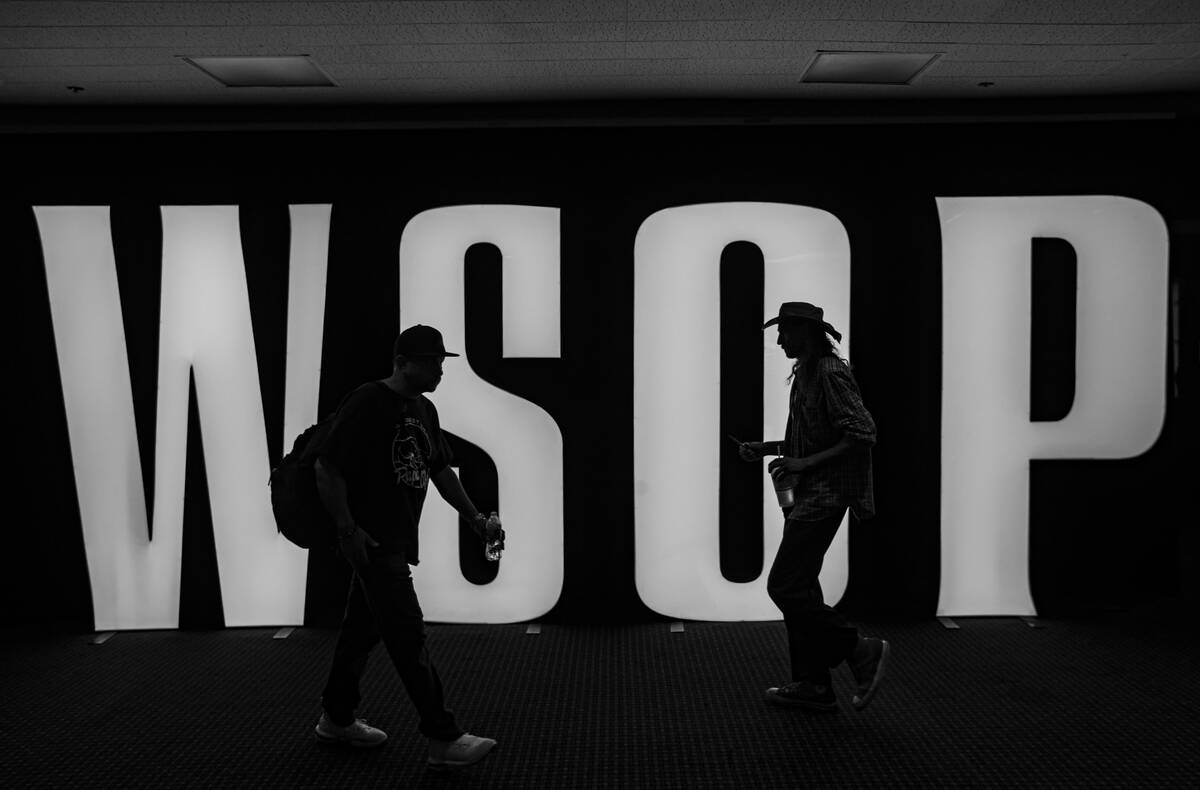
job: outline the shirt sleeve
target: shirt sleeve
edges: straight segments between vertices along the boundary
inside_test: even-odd
[[[361,387],[349,396],[339,409],[319,454],[321,458],[326,459],[344,475],[346,471],[361,455],[362,451],[367,445],[375,411],[371,387]]]
[[[876,427],[872,417],[863,404],[857,385],[845,364],[839,360],[831,358],[822,363],[822,385],[827,403],[830,422],[846,436],[869,445],[874,445],[876,441]]]

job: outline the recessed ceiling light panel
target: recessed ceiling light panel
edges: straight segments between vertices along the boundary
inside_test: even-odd
[[[830,83],[907,85],[939,57],[941,53],[850,52],[841,51],[820,51],[803,76],[801,81],[807,83]]]
[[[182,58],[186,61],[228,87],[332,87],[337,85],[306,55],[291,56],[251,56]]]

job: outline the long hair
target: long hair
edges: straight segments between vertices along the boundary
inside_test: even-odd
[[[827,356],[833,356],[841,360],[848,365],[847,361],[839,354],[831,337],[814,324],[807,329],[811,343],[811,352],[805,361],[795,360],[791,372],[787,379],[787,383],[791,385],[796,375],[803,369],[806,374],[810,373],[821,358]]]

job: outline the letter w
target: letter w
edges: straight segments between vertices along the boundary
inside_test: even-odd
[[[178,627],[190,381],[194,376],[225,621],[230,626],[302,623],[307,553],[286,542],[275,530],[265,483],[269,462],[237,206],[163,206],[162,290],[153,479],[155,494],[149,528],[108,206],[35,207],[43,249],[97,630]],[[315,415],[315,380],[298,410]],[[305,421],[290,401],[285,409],[290,424]],[[288,349],[308,360],[314,350]],[[322,242],[327,240],[328,211],[324,206],[324,229]],[[323,278],[294,278],[322,286]]]

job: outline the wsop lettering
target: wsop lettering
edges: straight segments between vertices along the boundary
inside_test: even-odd
[[[937,198],[943,253],[943,370],[941,472],[941,615],[1035,614],[1028,581],[1029,461],[1038,458],[1125,458],[1144,452],[1160,433],[1166,409],[1167,231],[1160,214],[1147,204],[1118,196]],[[268,452],[236,206],[164,206],[161,315],[154,469],[141,469],[108,208],[103,206],[35,207],[42,244],[97,629],[173,628],[178,625],[189,377],[195,376],[225,621],[230,626],[297,624],[303,621],[306,555],[276,534],[265,487]],[[634,238],[634,561],[637,592],[648,608],[670,617],[710,620],[778,619],[763,579],[737,584],[720,576],[718,542],[718,448],[700,438],[718,433],[719,343],[680,343],[682,325],[717,327],[719,254],[730,241],[750,241],[763,250],[766,310],[772,314],[782,294],[805,293],[849,339],[849,242],[838,218],[815,208],[769,202],[678,206],[648,216]],[[473,585],[458,571],[454,513],[433,496],[421,527],[424,561],[415,581],[430,621],[510,623],[539,617],[556,604],[564,581],[563,440],[557,425],[539,406],[486,383],[466,365],[450,366],[436,400],[446,425],[490,454],[497,468],[501,510],[522,548],[508,551],[493,582]],[[452,346],[464,349],[464,251],[477,242],[495,243],[503,255],[503,356],[552,359],[561,353],[559,211],[539,206],[447,206],[418,214],[405,226],[398,251],[401,324],[435,323]],[[1076,398],[1069,415],[1054,423],[1029,421],[1030,239],[1065,238],[1078,252]],[[291,205],[291,236],[284,442],[316,418],[321,355],[330,205]],[[788,361],[764,338],[763,436],[781,436],[787,396],[774,384],[787,375]],[[845,589],[849,561],[843,529],[821,575],[829,601]],[[768,559],[781,528],[764,478],[764,552]],[[143,488],[148,473],[155,486],[153,513],[147,513]],[[706,494],[679,505],[681,482]],[[681,389],[703,396],[678,400]]]

